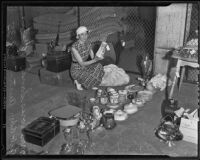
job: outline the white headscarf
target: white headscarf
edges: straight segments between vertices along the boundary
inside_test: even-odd
[[[83,33],[88,32],[88,31],[87,27],[84,26],[80,26],[76,31],[76,37],[78,40],[78,35],[79,35]]]

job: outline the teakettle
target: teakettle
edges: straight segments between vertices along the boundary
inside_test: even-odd
[[[116,123],[114,119],[114,114],[112,113],[106,112],[108,113],[105,112],[102,117],[101,120],[101,124],[103,124],[103,126],[107,129],[113,129],[116,125]]]

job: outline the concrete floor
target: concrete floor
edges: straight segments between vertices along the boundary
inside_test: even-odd
[[[13,144],[24,144],[30,149],[37,151],[48,151],[48,154],[58,154],[61,148],[61,146],[65,141],[62,132],[59,134],[46,145],[44,147],[40,147],[31,144],[24,141],[20,130],[25,127],[28,123],[41,116],[48,116],[47,112],[51,109],[63,104],[67,104],[67,96],[69,92],[77,92],[72,83],[68,83],[67,86],[60,86],[60,87],[41,84],[37,75],[26,72],[17,72],[7,71],[6,92],[7,96],[6,101],[6,147],[7,149],[11,148]],[[168,155],[172,157],[196,157],[198,148],[195,144],[183,141],[175,142],[175,146],[169,147],[154,136],[154,128],[156,128],[159,123],[161,117],[161,113],[160,109],[162,101],[164,98],[164,92],[159,91],[154,95],[152,100],[146,103],[145,106],[141,107],[138,112],[130,116],[126,121],[117,123],[117,126],[112,130],[107,130],[95,131],[92,133],[93,145],[91,149],[86,151],[85,154],[98,155]],[[179,105],[185,108],[195,109],[198,105],[198,89],[196,85],[192,84],[183,83],[179,96],[176,91],[175,97],[179,99]],[[94,97],[94,91],[90,90],[83,90],[80,94],[90,97]],[[131,79],[131,83],[135,83],[135,75],[130,74]]]

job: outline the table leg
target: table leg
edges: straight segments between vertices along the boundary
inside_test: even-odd
[[[176,67],[176,70],[172,85],[169,96],[169,99],[171,99],[173,95],[174,90],[177,80],[178,77],[180,77],[179,74],[181,64],[181,60],[178,59]]]
[[[178,86],[179,91],[180,93],[180,88],[183,81],[183,80],[185,73],[185,66],[182,66],[181,77],[180,78],[180,82]]]

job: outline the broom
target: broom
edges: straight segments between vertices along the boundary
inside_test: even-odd
[[[168,66],[167,75],[166,87],[165,98],[162,103],[161,107],[161,111],[162,117],[166,117],[164,116],[169,115],[173,117],[175,116],[174,110],[175,111],[179,109],[181,108],[179,107],[178,106],[178,101],[173,98],[173,95],[177,79],[176,75],[172,85],[169,96],[168,93],[168,84],[170,71],[171,65],[171,60]],[[166,49],[170,51],[166,54],[165,59],[166,59],[170,60],[173,53],[174,49]]]

